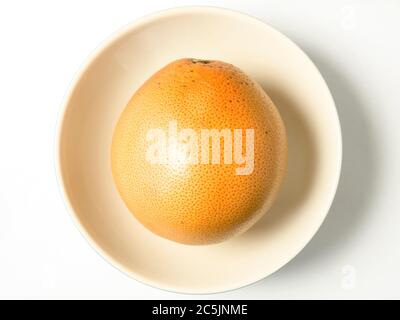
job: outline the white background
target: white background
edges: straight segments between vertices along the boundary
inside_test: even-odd
[[[160,299],[207,298],[254,299],[301,298],[400,298],[400,70],[400,1],[222,1],[71,1],[1,1],[0,6],[0,271],[0,298],[149,298]],[[327,81],[336,101],[342,125],[344,144],[343,171],[337,195],[329,215],[319,232],[301,254],[275,274],[251,286],[231,292],[209,296],[186,296],[154,289],[130,279],[102,259],[88,244],[75,227],[61,199],[54,168],[54,140],[57,116],[65,93],[74,75],[90,52],[114,31],[143,15],[169,7],[195,4],[221,6],[235,9],[257,17],[283,32],[302,47],[314,61]]]

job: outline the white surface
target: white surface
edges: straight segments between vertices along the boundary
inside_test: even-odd
[[[1,107],[0,128],[1,161],[0,170],[0,298],[233,298],[400,298],[400,234],[399,230],[400,158],[400,129],[398,123],[400,116],[399,64],[400,46],[398,39],[400,3],[395,1],[337,1],[329,5],[318,1],[236,1],[148,1],[144,3],[128,1],[86,2],[17,1],[0,4],[0,103]],[[190,4],[207,4],[233,8],[256,16],[284,33],[301,46],[316,63],[329,85],[336,102],[342,124],[344,151],[342,177],[336,199],[327,219],[317,235],[301,254],[277,273],[251,286],[231,292],[210,296],[187,296],[170,293],[148,287],[126,277],[97,255],[78,232],[65,208],[60,196],[54,172],[54,144],[55,124],[62,99],[73,76],[89,53],[103,40],[118,28],[145,14],[165,8]]]

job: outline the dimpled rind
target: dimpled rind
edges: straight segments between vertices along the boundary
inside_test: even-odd
[[[111,153],[112,172],[116,186],[125,204],[138,220],[155,234],[174,241],[187,244],[207,244],[221,242],[248,229],[269,209],[276,196],[285,174],[287,158],[287,140],[284,125],[277,109],[271,100],[261,87],[238,68],[225,62],[193,59],[180,59],[169,64],[157,72],[140,87],[130,100],[123,112],[116,126],[112,142]],[[176,121],[178,129],[191,128],[198,132],[202,129],[254,129],[254,171],[248,175],[237,175],[235,169],[242,166],[237,164],[194,164],[187,166],[182,170],[177,170],[167,164],[151,164],[145,159],[148,146],[146,135],[150,129],[160,128],[168,132],[169,121]]]

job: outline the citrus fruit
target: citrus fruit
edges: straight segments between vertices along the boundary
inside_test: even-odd
[[[287,157],[287,141],[284,125],[277,109],[269,97],[259,85],[238,68],[226,62],[194,59],[180,59],[169,64],[157,72],[136,91],[123,111],[115,128],[111,150],[112,172],[116,186],[127,207],[144,226],[162,237],[185,244],[207,244],[220,242],[246,230],[256,222],[270,207],[277,194],[285,173]]]

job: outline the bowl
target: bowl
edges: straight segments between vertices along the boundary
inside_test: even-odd
[[[102,44],[88,59],[75,78],[66,96],[59,122],[57,141],[57,170],[64,200],[78,227],[89,242],[107,261],[135,279],[155,287],[180,293],[214,293],[238,288],[255,282],[275,272],[299,253],[318,230],[328,212],[334,197],[340,174],[342,151],[340,123],[330,91],[317,68],[300,48],[285,36],[268,25],[245,14],[213,7],[184,7],[156,13],[141,19],[120,30]],[[192,246],[180,244],[158,237],[140,224],[125,206],[117,191],[113,181],[110,162],[110,148],[114,127],[129,99],[142,83],[156,71],[171,61],[183,57],[222,60],[236,65],[258,82],[270,96],[279,110],[287,129],[289,154],[287,175],[278,198],[267,214],[246,233],[219,244],[203,246]]]

